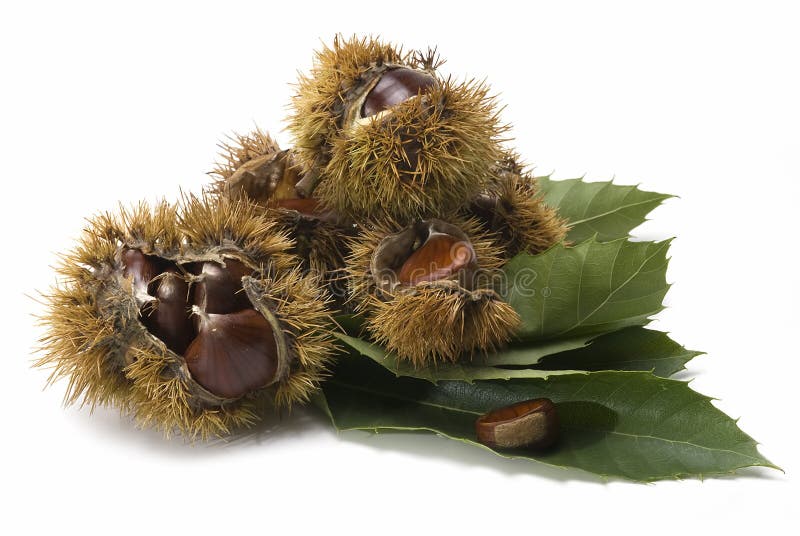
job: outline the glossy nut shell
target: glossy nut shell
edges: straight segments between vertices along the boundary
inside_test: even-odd
[[[193,379],[213,394],[226,398],[238,398],[252,391],[269,384],[273,381],[277,369],[278,353],[274,333],[268,321],[259,313],[253,309],[247,309],[231,314],[200,314],[200,328],[196,337],[186,351],[185,356],[186,362]]]
[[[361,109],[361,117],[367,117],[372,116],[425,92],[436,84],[436,79],[427,73],[407,68],[396,68],[387,71],[383,74],[378,82],[368,94]]]
[[[475,251],[469,243],[447,234],[432,234],[422,246],[414,252],[404,263],[398,272],[398,281],[404,285],[415,285],[422,282],[429,282],[449,278],[475,261]]]
[[[521,402],[494,410],[478,418],[475,425],[478,442],[493,448],[528,448],[543,449],[549,447],[559,438],[559,421],[556,408],[552,401],[546,398],[540,398]]]

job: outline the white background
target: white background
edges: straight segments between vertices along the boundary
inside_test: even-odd
[[[620,534],[741,533],[784,534],[798,530],[798,460],[797,240],[800,187],[800,19],[795,2],[534,3],[464,2],[456,8],[408,0],[360,5],[336,0],[318,8],[298,2],[204,5],[4,2],[0,10],[0,172],[2,176],[3,298],[2,415],[0,533],[223,534],[301,532],[399,534],[460,531],[469,533]],[[297,70],[309,69],[313,50],[336,33],[374,33],[412,48],[436,45],[447,60],[444,72],[487,79],[502,100],[520,152],[542,173],[618,182],[676,194],[636,235],[650,240],[677,236],[671,254],[669,307],[654,324],[690,348],[708,351],[689,365],[694,389],[721,399],[716,403],[762,444],[762,452],[787,471],[743,470],[740,477],[641,485],[618,481],[604,483],[588,474],[504,459],[434,436],[336,433],[316,415],[299,412],[254,438],[226,445],[188,445],[137,429],[113,410],[61,409],[64,383],[43,391],[47,372],[29,368],[39,330],[31,316],[41,309],[32,297],[52,283],[56,253],[69,248],[89,215],[133,200],[177,196],[180,189],[199,191],[222,135],[259,124],[290,144],[282,122]]]

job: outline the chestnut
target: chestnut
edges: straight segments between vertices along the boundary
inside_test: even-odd
[[[523,448],[544,449],[554,444],[559,437],[559,421],[556,407],[550,399],[544,398],[538,398],[521,402],[494,410],[479,417],[476,421],[475,426],[477,438],[479,442],[492,448]]]
[[[194,337],[194,330],[187,303],[187,297],[189,293],[189,286],[183,275],[174,268],[169,268],[154,279],[151,285],[156,300],[142,306],[142,321],[149,331],[163,342],[169,349],[178,354],[182,354]]]
[[[193,328],[188,310],[187,299],[189,292],[188,284],[176,266],[159,257],[145,254],[138,249],[124,248],[120,255],[122,263],[122,275],[126,278],[131,278],[131,282],[144,326],[171,350],[179,354],[185,351],[194,336]]]
[[[471,244],[452,235],[439,232],[432,232],[428,236],[424,244],[411,254],[398,271],[398,281],[404,285],[415,285],[422,282],[430,282],[450,278],[476,261],[475,252]]]
[[[185,360],[193,379],[214,395],[233,400],[272,383],[276,375],[278,359],[278,350],[274,333],[270,324],[262,314],[251,308],[229,314],[206,314],[195,305],[194,310],[200,320],[198,334],[186,351]]]
[[[121,260],[123,271],[123,277],[130,278],[132,286],[140,301],[148,299],[144,295],[148,294],[148,287],[153,279],[161,272],[161,263],[159,258],[154,256],[146,255],[138,249],[126,248],[121,251]]]
[[[367,117],[372,116],[414,97],[426,92],[436,84],[436,78],[425,72],[403,67],[399,67],[384,72],[377,83],[367,95],[361,109],[361,117]]]
[[[437,219],[420,221],[402,231],[386,236],[380,243],[376,249],[371,262],[371,271],[379,288],[385,291],[391,291],[415,286],[421,283],[449,280],[457,281],[464,289],[471,289],[474,285],[473,277],[478,268],[477,255],[466,233],[454,225]]]
[[[224,314],[231,313],[253,307],[242,287],[242,277],[253,275],[254,270],[238,260],[229,258],[224,260],[224,265],[214,262],[205,262],[200,266],[199,273],[195,278],[196,282],[194,305],[199,306],[203,312],[213,314]]]

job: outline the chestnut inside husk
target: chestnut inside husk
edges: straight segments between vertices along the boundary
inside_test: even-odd
[[[212,395],[225,399],[235,399],[277,381],[280,361],[279,350],[285,346],[280,329],[254,307],[243,287],[243,278],[257,275],[257,271],[240,260],[229,257],[181,264],[131,248],[124,248],[120,253],[122,277],[130,278],[140,310],[143,325],[171,351],[184,357],[191,378]]]
[[[291,158],[290,150],[283,150],[258,156],[240,165],[230,176],[225,178],[224,186],[228,191],[241,195],[258,203],[266,204],[272,201],[297,197],[296,184],[299,179],[299,173]]]
[[[254,157],[241,164],[234,170],[216,171],[223,178],[216,185],[217,192],[235,199],[246,199],[266,208],[276,209],[296,220],[304,220],[337,224],[341,223],[339,216],[322,204],[313,194],[304,181],[305,176],[295,162],[292,150],[279,150],[275,144],[275,151]]]
[[[403,67],[397,67],[385,71],[366,95],[360,110],[361,118],[370,117],[419,95],[424,94],[436,84],[436,78],[425,72]]]
[[[437,219],[430,219],[421,221],[383,239],[375,250],[371,263],[370,270],[378,288],[387,293],[410,288],[423,283],[433,283],[443,281],[457,282],[461,287],[470,290],[474,288],[474,277],[478,267],[475,251],[468,237],[458,227]]]

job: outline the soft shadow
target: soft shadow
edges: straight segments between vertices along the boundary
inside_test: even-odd
[[[208,444],[227,448],[236,447],[240,448],[253,446],[268,445],[282,441],[300,441],[304,435],[311,435],[321,429],[330,429],[330,420],[319,411],[312,407],[301,407],[281,415],[267,417],[250,429],[240,431],[228,438],[215,441]]]
[[[703,375],[701,371],[690,371],[686,369],[679,371],[668,378],[680,381],[689,381],[695,378]]]
[[[268,416],[251,429],[239,432],[227,438],[206,440],[188,438],[176,433],[166,437],[164,433],[155,429],[138,427],[133,419],[112,408],[99,407],[92,410],[85,408],[74,408],[66,412],[73,423],[80,428],[80,433],[96,437],[99,442],[123,444],[144,450],[149,450],[163,456],[182,459],[191,458],[206,458],[230,455],[229,448],[250,448],[282,441],[300,441],[303,435],[310,435],[323,428],[331,428],[324,417],[312,409],[300,408],[283,415]]]
[[[340,432],[340,436],[342,440],[384,450],[400,452],[465,468],[481,467],[509,477],[520,476],[535,476],[564,483],[573,482],[581,482],[604,484],[608,479],[578,470],[553,466],[533,459],[509,458],[499,455],[488,449],[445,438],[432,433],[392,431],[376,433],[365,431],[356,430]],[[512,452],[506,456],[515,456]]]
[[[389,431],[376,434],[368,432],[343,432],[341,438],[374,447],[377,442],[382,448],[411,453],[425,458],[443,460],[466,467],[482,466],[508,476],[527,474],[562,482],[580,482],[603,483],[613,480],[625,481],[614,477],[605,478],[579,469],[549,465],[550,460],[554,465],[559,463],[559,448],[583,448],[603,439],[603,430],[614,430],[618,416],[609,408],[593,402],[566,402],[557,404],[562,421],[562,437],[556,445],[544,451],[508,450],[497,453],[487,448],[452,440],[444,441],[434,435],[415,432]]]
[[[68,411],[69,417],[83,433],[96,437],[98,441],[123,444],[175,459],[199,459],[232,455],[230,449],[267,448],[284,441],[302,441],[305,436],[318,436],[320,431],[326,430],[343,441],[391,452],[403,453],[468,469],[480,467],[508,477],[539,477],[562,483],[577,482],[604,484],[611,482],[631,482],[623,478],[599,476],[576,468],[565,468],[548,465],[548,456],[557,456],[559,446],[567,443],[571,446],[586,446],[602,438],[602,433],[576,434],[569,429],[564,429],[564,438],[549,452],[542,452],[542,460],[513,457],[524,452],[507,451],[499,455],[487,448],[468,444],[425,432],[382,431],[378,433],[356,430],[337,433],[331,428],[329,419],[320,411],[312,407],[295,409],[289,414],[268,417],[253,428],[236,434],[228,438],[208,441],[192,441],[177,434],[168,439],[160,432],[153,429],[139,429],[131,419],[110,408],[80,409]],[[558,403],[559,411],[565,420],[575,426],[580,426],[573,417],[591,415],[595,428],[601,420],[604,424],[601,428],[613,430],[617,416],[609,409],[598,404],[583,402]],[[706,478],[727,480],[752,479],[776,481],[786,481],[785,475],[765,467],[748,467],[729,475],[710,475]]]
[[[98,407],[91,410],[84,408],[76,408],[68,410],[67,414],[82,434],[95,437],[98,441],[106,444],[115,443],[134,447],[138,449],[152,451],[164,456],[184,459],[188,457],[199,458],[214,455],[213,450],[205,449],[203,443],[197,441],[193,442],[179,435],[173,435],[167,439],[163,433],[152,428],[139,428],[132,418],[121,414],[117,409],[106,407]]]

